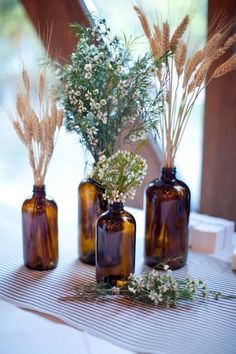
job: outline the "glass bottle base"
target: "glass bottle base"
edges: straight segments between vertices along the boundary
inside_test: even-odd
[[[127,278],[123,278],[125,277],[120,275],[117,276],[111,275],[107,276],[106,276],[100,279],[97,278],[97,282],[101,281],[105,281],[103,282],[110,284],[112,286],[120,287],[124,286],[127,282]]]
[[[53,270],[54,269],[57,267],[57,263],[55,263],[49,266],[44,266],[41,264],[35,265],[37,266],[32,266],[26,263],[25,262],[25,266],[30,269],[32,270],[41,271]]]
[[[145,257],[145,264],[150,267],[159,269],[163,269],[163,263],[169,265],[170,269],[175,270],[182,268],[186,263],[187,258],[186,256],[184,257],[173,257],[173,260],[162,259],[160,258],[156,259]]]
[[[83,263],[95,266],[95,253],[93,252],[94,253],[90,253],[85,255],[81,255],[79,256],[79,260]]]

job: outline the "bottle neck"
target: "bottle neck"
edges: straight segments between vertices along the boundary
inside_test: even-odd
[[[109,211],[123,211],[124,209],[124,204],[121,202],[115,202],[111,204],[109,204]]]
[[[170,182],[176,179],[176,168],[174,167],[166,168],[168,167],[162,167],[161,174],[161,179],[166,182]]]
[[[39,186],[34,185],[33,188],[33,196],[40,197],[44,197],[46,196],[45,185]]]

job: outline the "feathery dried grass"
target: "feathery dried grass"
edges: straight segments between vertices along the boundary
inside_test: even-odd
[[[162,39],[162,53],[167,53],[170,48],[170,44],[169,40],[170,34],[170,30],[169,25],[167,21],[166,20],[163,24]]]
[[[154,38],[157,43],[162,43],[162,34],[158,25],[159,24],[155,24],[153,25],[154,31]]]
[[[51,96],[49,92],[46,92],[46,72],[42,70],[39,74],[38,91],[39,114],[36,113],[31,103],[30,96],[30,80],[27,72],[24,68],[22,72],[23,88],[22,92],[18,93],[16,99],[16,113],[14,118],[12,121],[13,126],[18,136],[27,149],[28,153],[29,161],[33,171],[35,185],[39,186],[43,185],[49,164],[53,153],[54,147],[58,134],[63,122],[63,110],[58,108],[55,97]]]
[[[199,50],[193,54],[193,56],[188,59],[186,63],[184,74],[183,87],[186,87],[187,84],[190,79],[192,74],[195,70],[198,65],[202,60],[203,56],[201,48],[200,50]]]
[[[226,61],[217,68],[214,72],[212,76],[212,78],[218,78],[226,74],[227,73],[232,71],[236,69],[236,55],[234,55]]]
[[[195,89],[201,86],[201,85],[205,79],[207,74],[207,72],[211,63],[211,60],[209,59],[204,60],[198,69],[195,73],[195,74],[192,81],[189,83],[187,92],[188,94],[192,92]]]
[[[216,51],[213,57],[213,60],[216,60],[217,59],[225,53],[236,41],[236,34],[235,34],[230,37],[224,42],[223,46],[216,50]]]
[[[220,33],[215,33],[206,43],[202,51],[202,53],[203,57],[207,57],[211,56],[219,46],[220,41],[222,38],[222,34]]]
[[[148,39],[152,38],[151,37],[151,30],[147,19],[142,9],[137,6],[135,6],[133,7],[137,14],[141,23],[145,34]]]
[[[141,7],[135,6],[135,10],[138,16],[145,33],[149,41],[151,51],[156,61],[164,55],[168,54],[165,62],[155,70],[157,81],[166,94],[166,100],[161,123],[162,141],[162,145],[165,159],[164,164],[167,167],[173,167],[176,154],[190,115],[196,100],[203,88],[210,83],[212,79],[218,78],[236,69],[236,55],[231,56],[228,60],[216,68],[210,78],[208,74],[213,63],[229,49],[236,41],[236,34],[226,39],[232,25],[223,23],[219,26],[214,26],[216,29],[208,40],[203,48],[198,50],[190,56],[187,56],[187,52],[188,42],[184,41],[184,36],[189,24],[189,15],[186,15],[177,27],[171,37],[168,22],[149,25],[148,19]],[[150,35],[150,28],[154,30]],[[147,36],[147,25],[149,30]]]
[[[185,43],[181,42],[177,47],[176,52],[174,56],[176,70],[178,77],[181,76],[182,73],[184,68],[185,60],[186,62],[187,47]]]
[[[173,48],[177,46],[179,42],[182,38],[189,24],[189,15],[186,15],[179,25],[176,29],[174,33],[171,38],[170,43],[170,47]]]

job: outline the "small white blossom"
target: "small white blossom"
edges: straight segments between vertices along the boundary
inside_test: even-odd
[[[85,77],[85,79],[91,79],[92,75],[90,72],[86,72]]]
[[[100,162],[101,162],[105,161],[106,157],[103,153],[101,156],[100,154],[99,161]]]
[[[163,299],[161,294],[158,294],[155,290],[151,290],[148,296],[152,302],[153,301],[156,305],[161,302],[162,302]]]
[[[130,291],[131,293],[136,294],[136,289],[135,289],[132,287],[128,286],[129,293]]]
[[[100,103],[95,103],[94,107],[98,110],[99,110],[101,106]]]
[[[93,61],[98,61],[99,60],[99,56],[97,55],[96,54],[93,58]]]
[[[120,288],[116,287],[112,287],[112,293],[115,295],[120,295]]]
[[[92,65],[90,64],[86,64],[84,68],[84,70],[90,72],[92,69]]]
[[[97,118],[105,124],[107,123],[107,113],[106,112],[104,113],[100,111],[97,113]]]
[[[139,140],[145,140],[146,138],[146,134],[145,130],[141,130],[143,129],[139,130],[135,132],[133,132],[130,136],[130,141],[135,142]]]
[[[105,103],[107,103],[105,99],[101,99],[100,104],[103,106],[107,104]]]
[[[132,116],[128,117],[128,120],[132,123],[134,123],[136,121],[137,117],[135,116]]]
[[[154,284],[154,282],[152,281],[148,281],[146,284],[146,286],[147,290],[151,290],[153,288]]]

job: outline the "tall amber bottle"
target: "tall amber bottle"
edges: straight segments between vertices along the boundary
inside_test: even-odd
[[[100,216],[97,221],[96,257],[96,281],[104,280],[114,286],[118,286],[123,285],[129,274],[134,272],[135,268],[135,251],[136,229],[136,223],[134,218],[131,214],[124,210],[122,203],[114,203],[109,206],[109,210]]]
[[[82,262],[92,265],[95,265],[95,245],[96,223],[97,219],[103,212],[107,210],[109,204],[103,198],[104,189],[93,180],[94,179],[89,178],[82,181],[79,186],[78,191],[78,219],[79,253],[79,257]]]
[[[146,188],[144,201],[145,207],[145,263],[150,266],[153,267],[164,261],[169,260],[168,263],[172,269],[177,269],[182,267],[186,262],[188,250],[188,227],[190,208],[190,190],[186,184],[176,178],[176,168],[164,168],[163,166],[161,177],[151,182]]]
[[[55,268],[58,262],[58,232],[57,209],[56,203],[46,196],[44,184],[43,186],[33,186],[33,194],[32,198],[26,199],[22,206],[22,223],[23,241],[24,263],[27,267],[36,270],[47,270]]]

